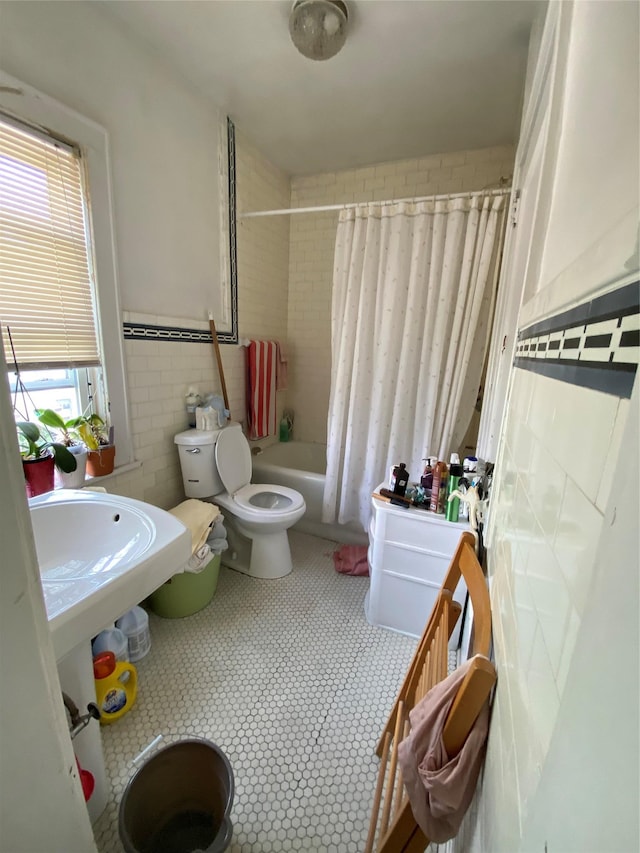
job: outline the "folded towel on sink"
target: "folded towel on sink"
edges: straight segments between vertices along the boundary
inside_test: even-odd
[[[213,504],[195,499],[189,499],[168,511],[177,518],[189,529],[192,539],[192,556],[205,544],[210,532],[210,528],[220,512],[219,508]]]

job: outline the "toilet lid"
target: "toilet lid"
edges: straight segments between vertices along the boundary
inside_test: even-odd
[[[215,460],[220,478],[228,494],[233,495],[240,489],[250,483],[252,471],[251,456],[249,445],[240,429],[230,429],[226,428],[221,431],[215,446]]]

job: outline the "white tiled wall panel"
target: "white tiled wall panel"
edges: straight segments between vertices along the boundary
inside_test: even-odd
[[[302,440],[324,443],[326,439],[326,423],[330,390],[331,332],[331,298],[334,246],[338,215],[335,211],[290,216],[289,296],[288,307],[290,348],[292,361],[290,373],[291,379],[287,402],[296,411],[296,436]],[[501,177],[510,177],[513,171],[514,149],[510,146],[457,152],[369,166],[364,168],[292,179],[291,207],[299,207],[401,198],[480,189],[497,184]]]
[[[135,456],[141,467],[112,477],[103,483],[109,491],[144,500],[168,509],[184,499],[177,453],[173,440],[175,433],[187,428],[184,400],[187,387],[194,384],[202,392],[221,393],[221,386],[212,345],[187,342],[125,340],[126,368]],[[243,221],[237,235],[238,262],[239,338],[262,338],[286,341],[289,227],[285,217]],[[241,134],[236,134],[237,194],[238,209],[278,208],[289,206],[289,179],[261,156]],[[223,343],[220,347],[232,419],[245,422],[245,375],[244,348]],[[191,317],[159,317],[154,315],[125,313],[125,321],[180,327],[201,328],[207,308],[203,305],[202,312]],[[285,392],[279,392],[278,406],[282,408]]]

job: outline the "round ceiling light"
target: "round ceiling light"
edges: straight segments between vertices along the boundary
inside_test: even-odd
[[[295,0],[289,19],[289,29],[292,40],[297,49],[306,57],[315,60],[326,60],[336,55],[344,45],[347,34],[348,12],[346,4],[340,0]]]

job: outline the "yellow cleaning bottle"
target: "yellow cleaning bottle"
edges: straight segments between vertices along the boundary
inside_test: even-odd
[[[107,651],[94,656],[93,663],[97,704],[101,714],[100,723],[104,725],[114,722],[132,708],[135,703],[137,694],[137,670],[133,664],[124,662],[116,662],[115,655],[112,651]]]

